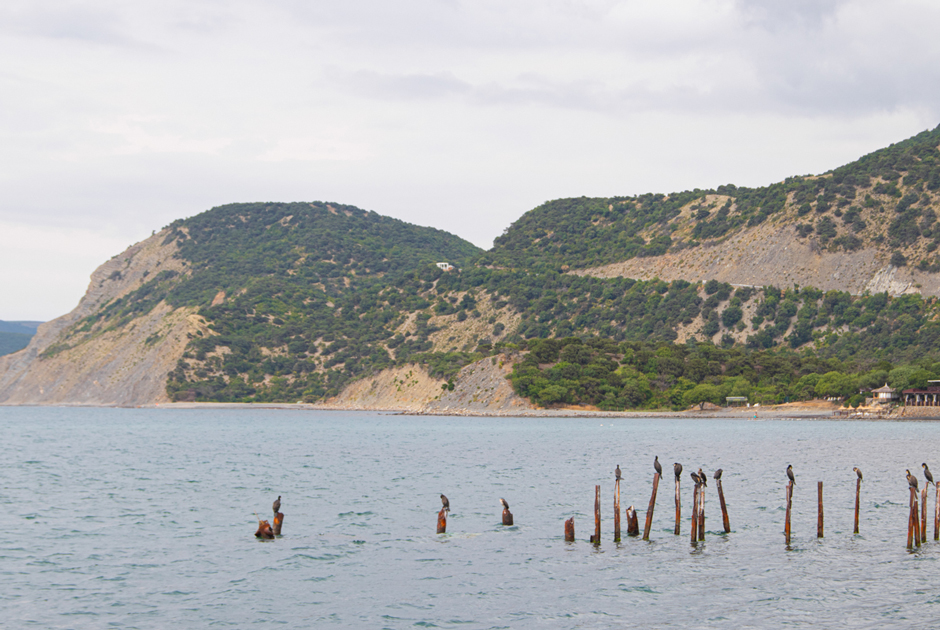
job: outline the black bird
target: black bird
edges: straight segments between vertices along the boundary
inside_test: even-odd
[[[703,487],[707,487],[707,475],[703,472],[701,468],[699,468],[698,471],[698,476],[700,477]]]
[[[618,464],[615,470],[615,476],[617,481],[621,480],[622,473],[620,468]]]
[[[504,510],[509,510],[509,508],[508,504],[505,499],[501,498],[499,500],[502,505],[504,508]]]
[[[273,511],[275,515],[280,512],[281,502],[281,496],[279,495],[277,499],[273,502],[272,507]]]
[[[917,491],[918,489],[918,482],[916,477],[910,474],[909,468],[906,472],[906,475],[909,482],[910,487]]]
[[[853,471],[856,472],[857,475],[859,480],[862,480],[863,478],[862,473],[860,469],[856,467],[853,467]]]
[[[723,469],[719,468],[714,472],[713,476],[715,480],[720,480],[723,472]]]
[[[924,470],[924,473],[925,477],[930,484],[934,484],[934,480],[932,474],[929,469],[926,463],[922,463],[922,466]]]
[[[700,485],[701,483],[701,479],[699,475],[695,472],[691,472],[690,475],[693,481],[696,485]]]
[[[792,465],[788,465],[788,466],[786,470],[787,477],[789,478],[790,482],[794,484],[795,486],[795,479],[794,474],[792,469]]]
[[[674,471],[676,479],[679,480],[682,472],[683,471],[683,467],[681,463],[676,462],[675,464],[674,462]]]
[[[658,460],[658,456],[654,456],[654,468],[657,473],[661,476],[662,474],[662,467]]]
[[[443,494],[441,494],[440,497],[442,502],[443,508],[446,512],[450,512],[450,506],[448,498]]]

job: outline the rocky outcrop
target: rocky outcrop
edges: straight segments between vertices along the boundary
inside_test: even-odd
[[[75,309],[68,314],[40,326],[26,349],[0,358],[0,404],[52,404],[135,405],[166,401],[166,376],[181,355],[190,335],[200,330],[207,332],[201,319],[190,309],[174,309],[165,303],[160,303],[148,313],[120,327],[95,334],[76,333],[83,320],[114,300],[140,287],[153,274],[168,270],[185,273],[184,263],[173,256],[177,249],[175,242],[165,243],[167,233],[160,232],[128,249],[99,267],[92,275],[88,290]]]
[[[888,255],[880,250],[868,248],[855,251],[831,251],[821,248],[815,240],[798,238],[791,223],[785,221],[775,222],[769,221],[756,227],[743,230],[718,243],[710,243],[657,257],[636,258],[622,262],[570,272],[577,275],[647,279],[657,278],[667,281],[679,279],[696,282],[714,279],[736,285],[812,286],[824,290],[834,289],[857,294],[886,291],[892,295],[917,292],[927,295],[940,295],[940,274],[924,273],[910,267],[899,269],[888,264]]]

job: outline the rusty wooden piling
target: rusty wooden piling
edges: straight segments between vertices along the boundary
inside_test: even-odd
[[[575,542],[574,516],[565,521],[564,525],[565,537],[565,542]]]
[[[861,478],[857,478],[857,482],[855,502],[854,527],[854,534],[859,534],[859,521],[860,499],[860,488],[862,480]]]
[[[438,514],[437,525],[437,533],[442,534],[446,533],[447,518],[446,513],[446,509],[442,508]]]
[[[680,535],[681,523],[681,504],[680,481],[680,477],[676,475],[675,482],[675,503],[676,507],[675,522],[675,529],[674,531],[675,535]]]
[[[791,540],[791,517],[792,495],[793,484],[792,481],[787,484],[786,499],[785,531],[786,545],[789,547]]]
[[[615,482],[614,509],[614,542],[620,542],[621,538],[620,500],[620,481],[619,477]]]
[[[940,540],[940,482],[936,482],[935,486],[936,494],[934,525],[934,541]]]
[[[908,551],[913,549],[914,531],[914,524],[915,520],[913,504],[914,504],[914,499],[915,491],[912,486],[910,489],[909,516],[908,523],[907,546]]]
[[[258,528],[255,534],[256,538],[267,539],[274,539],[275,535],[268,521],[259,519],[258,522]]]
[[[273,532],[275,536],[281,536],[281,530],[284,517],[283,513],[277,512],[274,517]]]
[[[625,514],[627,519],[627,534],[630,536],[639,536],[639,529],[638,520],[634,506],[630,505],[627,509]]]
[[[595,523],[595,534],[589,540],[596,545],[600,545],[601,520],[600,499],[600,485],[595,485],[595,505],[594,509]]]
[[[698,539],[698,508],[700,484],[696,483],[694,486],[693,495],[691,522],[690,529],[691,537],[691,543],[695,544]]]
[[[921,545],[920,528],[920,523],[917,490],[913,488],[912,493],[912,509],[911,511],[913,523],[913,528],[914,544],[917,548]]]
[[[650,502],[646,516],[645,528],[644,529],[643,540],[648,540],[651,528],[655,504],[658,488],[660,478],[660,474],[658,473],[654,473],[653,484]]]
[[[720,478],[716,480],[717,486],[717,490],[719,498],[724,530],[726,534],[731,532],[728,514],[723,492],[722,481]]]
[[[699,493],[698,520],[698,530],[697,532],[699,541],[705,541],[705,524],[704,501],[704,497],[705,483],[702,483]]]
[[[502,512],[502,525],[507,526],[513,526],[513,516],[511,512],[510,512],[508,508],[504,508]]]
[[[817,530],[817,538],[824,538],[824,518],[823,495],[823,482],[818,480],[818,507]]]
[[[926,544],[926,537],[927,523],[926,519],[927,515],[927,497],[928,489],[926,483],[924,487],[921,491],[921,527],[920,525],[921,542]]]

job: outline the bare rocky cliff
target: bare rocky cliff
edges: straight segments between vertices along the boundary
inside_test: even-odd
[[[0,404],[52,404],[137,405],[166,401],[166,374],[174,367],[188,341],[188,335],[205,329],[204,322],[189,309],[175,309],[164,303],[122,327],[93,334],[76,334],[82,321],[110,302],[140,287],[153,274],[163,270],[185,273],[184,263],[173,256],[177,248],[175,242],[165,243],[167,233],[160,232],[128,249],[100,266],[92,275],[87,292],[73,311],[40,326],[27,348],[0,358]]]

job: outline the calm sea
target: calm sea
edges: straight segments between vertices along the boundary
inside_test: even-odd
[[[297,628],[774,628],[779,627],[848,628],[929,627],[940,614],[940,543],[930,542],[914,554],[905,550],[908,493],[904,469],[921,474],[920,462],[934,462],[940,475],[940,423],[623,419],[484,419],[310,411],[0,408],[0,525],[0,626],[12,628],[185,628],[278,626]],[[733,533],[724,536],[713,481],[706,492],[707,540],[693,547],[688,536],[691,483],[684,474],[682,536],[674,536],[673,461],[710,472],[721,466]],[[612,541],[613,469],[623,468],[622,505],[636,504],[642,524],[651,489],[654,454],[665,467],[650,540]],[[283,495],[284,537],[267,543],[255,540],[255,512],[268,519],[276,495]],[[783,540],[785,469],[789,462],[796,470],[792,547]],[[602,485],[603,543],[597,549],[585,541],[593,529],[594,484]],[[852,535],[856,464],[863,469],[861,536]],[[825,482],[826,538],[816,539],[816,481]],[[452,506],[446,535],[434,534],[442,491]],[[509,501],[517,525],[501,527],[499,497]],[[574,515],[578,543],[563,542],[563,520]]]

